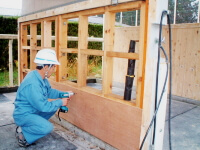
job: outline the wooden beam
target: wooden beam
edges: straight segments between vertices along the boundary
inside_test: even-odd
[[[72,48],[61,48],[61,53],[78,53],[78,49]]]
[[[79,38],[78,43],[78,86],[81,87],[86,86],[87,72],[87,65],[88,67],[87,59],[87,55],[81,53],[82,48],[83,49],[87,49],[88,45],[88,40],[87,42],[88,36],[88,17],[86,16],[79,16],[79,23],[78,34]]]
[[[37,24],[31,24],[30,27],[30,33],[31,37],[30,42],[31,49],[30,50],[30,69],[33,70],[36,68],[36,63],[35,65],[34,61],[37,51],[34,49],[31,48],[36,47],[37,47]]]
[[[31,46],[21,46],[23,50],[24,49],[31,49]]]
[[[109,6],[108,8],[110,12],[116,12],[114,13],[119,12],[130,11],[139,10],[141,6],[142,2],[143,1],[139,1],[135,2],[131,2],[123,4],[119,4],[115,6]]]
[[[18,22],[23,22],[38,19],[45,18],[62,14],[73,13],[71,12],[76,12],[89,9],[101,7],[108,6],[112,5],[111,1],[105,0],[92,0],[88,1],[85,1],[69,5],[53,9],[37,13],[22,17],[21,16],[18,20]],[[131,2],[139,3],[138,0],[118,0],[118,4],[122,3]],[[118,7],[118,5],[115,5],[113,6],[120,11],[118,12],[122,11],[116,7]],[[133,8],[131,5],[130,8]],[[127,7],[126,9],[128,9]]]
[[[113,68],[113,58],[111,57],[107,57],[107,51],[113,51],[114,45],[114,37],[115,17],[115,13],[114,13],[107,11],[105,13],[105,22],[104,27],[105,25],[104,32],[104,49],[103,66],[103,94],[107,94],[111,93],[112,88],[112,84]]]
[[[138,60],[139,59],[139,55],[136,53],[131,53],[119,52],[107,51],[106,53],[107,57],[112,57],[123,58],[130,59],[134,59]]]
[[[104,55],[104,52],[100,50],[84,49],[81,49],[81,54],[89,55],[102,56]]]
[[[0,39],[18,39],[18,35],[16,34],[0,34]]]
[[[31,71],[31,69],[23,69],[22,72],[27,73]]]

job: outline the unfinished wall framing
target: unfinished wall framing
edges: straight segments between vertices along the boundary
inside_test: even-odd
[[[56,74],[56,82],[60,82],[64,81],[66,83],[82,89],[86,88],[87,72],[87,55],[103,56],[103,65],[104,63],[103,74],[102,91],[96,91],[96,92],[106,97],[110,95],[111,93],[112,82],[113,58],[117,58],[134,59],[139,60],[140,67],[138,73],[142,71],[143,53],[143,44],[140,44],[140,49],[139,53],[133,53],[129,54],[125,52],[114,52],[113,49],[114,49],[115,15],[116,12],[141,9],[141,5],[145,2],[137,1],[139,2],[132,2],[123,4],[119,4],[119,6],[109,6],[69,13],[61,15],[24,22],[20,22],[21,32],[21,52],[20,50],[21,55],[20,62],[21,62],[20,73],[20,82],[24,77],[27,71],[35,69],[35,65],[33,61],[38,50],[45,48],[50,48],[55,50],[57,54],[62,65],[58,67]],[[105,19],[104,30],[105,34],[104,41],[104,51],[88,49],[88,17],[96,14],[105,14]],[[69,81],[65,81],[66,74],[67,70],[67,63],[66,59],[67,53],[78,53],[78,78],[77,83],[73,83]],[[67,48],[67,29],[68,19],[72,18],[79,18],[78,39],[78,48]],[[131,103],[131,105],[135,105],[142,108],[141,96],[141,86],[137,86],[137,96],[135,103]],[[37,24],[41,24],[41,46],[37,46]],[[52,24],[53,20],[55,23],[55,47],[52,47]],[[28,46],[27,37],[28,36],[27,29],[30,25],[30,46]],[[137,79],[138,85],[140,85],[142,76],[141,72]],[[30,62],[28,62],[28,58],[27,51],[30,51]],[[141,31],[143,31],[144,25],[140,25]],[[144,32],[141,32],[140,37],[143,37]],[[141,24],[145,21],[141,20]],[[90,90],[87,86],[86,90]],[[143,38],[139,39],[143,41]],[[27,65],[30,63],[30,66]],[[95,90],[90,91],[94,92]]]
[[[69,105],[69,112],[66,114],[61,114],[61,117],[74,125],[119,149],[124,149],[128,150],[139,149],[139,145],[146,129],[150,116],[151,108],[146,108],[151,101],[147,100],[148,95],[144,96],[144,92],[146,88],[144,84],[145,80],[145,73],[148,26],[148,8],[149,2],[143,1],[119,0],[117,5],[111,5],[110,1],[104,0],[97,0],[94,2],[90,1],[86,1],[43,12],[22,17],[18,20],[20,28],[19,33],[19,54],[20,69],[19,73],[20,77],[20,81],[22,81],[28,71],[35,69],[35,65],[33,61],[37,51],[43,48],[50,48],[55,50],[61,64],[56,71],[56,74],[54,78],[50,80],[52,87],[64,91],[70,90],[77,93]],[[132,10],[140,10],[140,20],[138,49],[138,53],[132,53],[124,52],[114,51],[115,27],[115,12],[130,11]],[[136,99],[132,102],[123,101],[119,96],[112,94],[112,84],[113,76],[114,58],[134,59],[138,61],[138,66],[136,74]],[[88,49],[88,17],[93,15],[104,14],[105,16],[104,27],[104,50],[100,50]],[[103,60],[102,91],[88,87],[86,82],[87,78],[87,56],[89,55],[102,56]],[[67,42],[68,39],[67,30],[68,19],[72,18],[79,18],[78,37],[78,48],[67,48]],[[74,53],[78,55],[77,83],[66,80],[67,64],[67,53]],[[41,46],[37,46],[37,25],[41,24]],[[52,22],[55,22],[55,47],[52,47]],[[30,25],[30,45],[28,45],[28,29]],[[154,7],[156,2],[152,1],[150,5]],[[144,99],[146,101],[145,108],[144,112]],[[151,12],[156,12],[152,8]],[[82,8],[79,7],[81,4]]]

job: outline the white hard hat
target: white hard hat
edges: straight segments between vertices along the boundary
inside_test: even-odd
[[[60,65],[60,64],[57,59],[55,51],[50,49],[43,49],[39,51],[38,50],[38,54],[37,52],[34,62],[34,63],[41,64],[51,64]]]

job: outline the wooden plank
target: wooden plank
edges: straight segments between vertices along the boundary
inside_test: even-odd
[[[45,33],[44,25],[44,21],[41,21],[41,48],[45,47],[44,46],[44,33],[45,35],[44,31]]]
[[[27,73],[31,71],[31,69],[23,69],[22,72]]]
[[[79,15],[90,16],[92,16],[102,14],[104,13],[105,9],[104,7],[99,7],[101,8],[97,8],[86,10],[76,12],[64,14],[63,13],[62,18],[70,19],[73,18],[78,18]]]
[[[59,16],[59,36],[58,34],[59,38],[59,61],[61,64],[59,67],[59,72],[60,70],[59,77],[59,81],[64,80],[66,80],[67,76],[67,54],[65,53],[63,53],[62,49],[67,49],[67,35],[68,27],[68,23],[67,21],[69,20],[61,18],[61,16]]]
[[[22,52],[21,46],[22,44],[21,40],[22,38],[22,33],[21,28],[22,30],[22,26],[19,22],[18,25],[18,60],[17,58],[18,62],[18,67],[17,65],[18,69],[18,85],[20,85],[20,84],[22,80],[21,80],[23,76],[21,64],[21,60],[22,54],[21,56]]]
[[[125,104],[132,106],[136,106],[135,100],[129,101],[124,101],[124,97],[122,96],[111,93],[103,96],[105,96],[105,97],[113,100],[120,103]]]
[[[140,57],[139,60],[142,60],[142,64],[139,64],[139,68],[143,68],[138,72],[138,80],[142,80],[136,85],[140,85],[140,89],[138,89],[141,94],[137,94],[136,101],[137,106],[139,101],[140,102],[139,106],[141,106],[141,102],[143,103],[142,106],[143,110],[142,115],[141,136],[140,135],[141,142],[140,140],[141,143],[143,139],[148,128],[150,122],[152,118],[154,110],[155,96],[155,91],[156,71],[156,67],[158,52],[157,53],[158,47],[158,43],[155,43],[155,39],[158,38],[159,32],[159,26],[154,26],[156,25],[151,22],[156,23],[156,24],[160,22],[160,18],[162,11],[167,9],[167,1],[163,0],[158,1],[150,0],[146,0],[142,6],[141,7],[141,15],[140,22],[142,26],[142,31],[140,34],[140,41],[143,46],[142,45],[140,46],[144,48],[143,49],[139,48],[142,52],[143,53],[139,53]],[[152,134],[149,134],[147,137],[143,147],[144,150],[148,150],[152,143],[151,142],[152,138]],[[161,140],[163,139],[155,139],[155,147],[157,147],[158,143],[162,148],[162,144]],[[162,126],[157,126],[158,129],[162,129],[159,134],[164,134],[163,130],[164,130]],[[162,98],[163,101],[167,100],[167,94],[165,94]],[[162,109],[162,111],[167,111],[164,109]]]
[[[74,48],[61,48],[61,52],[64,53],[78,53],[78,49]]]
[[[144,89],[145,71],[146,58],[147,44],[146,46],[147,41],[147,37],[148,25],[147,26],[148,18],[148,11],[147,13],[148,6],[143,1],[140,12],[141,12],[140,17],[140,27],[139,50],[139,63],[137,75],[137,86],[136,91],[137,95],[136,96],[136,106],[143,108],[143,103]]]
[[[106,6],[112,5],[110,1],[106,0],[93,0],[89,1],[86,1],[69,5],[53,9],[42,12],[36,13],[37,14],[32,14],[27,16],[21,17],[18,20],[18,22],[23,22],[37,19],[44,18],[52,16],[74,12],[95,8]],[[136,1],[134,2],[138,3],[137,0],[118,0],[118,4],[127,2]],[[115,6],[117,10],[117,5],[115,5]],[[130,8],[133,8],[131,5]],[[120,13],[120,8],[119,11]]]
[[[17,35],[11,34],[0,34],[0,39],[18,39],[18,35],[16,34]]]
[[[139,144],[141,124],[142,110],[139,108],[135,107],[129,103],[123,103],[123,101],[120,102],[91,93],[86,90],[84,91],[77,88],[72,87],[66,84],[57,83],[52,81],[51,82],[52,87],[61,90],[68,91],[70,90],[77,93],[72,99],[69,105],[69,112],[64,114],[64,113],[60,114],[61,117],[66,120],[85,131],[110,144],[118,149],[127,150],[139,150]],[[122,111],[124,113],[118,113]]]
[[[88,17],[86,16],[79,16],[79,23],[78,34],[79,38],[78,43],[78,86],[81,87],[86,86],[87,70],[87,55],[83,54],[81,54],[81,49],[87,49],[88,43],[87,38],[88,40]]]
[[[9,40],[9,86],[11,86],[12,88],[13,84],[13,50],[12,52],[13,46],[12,47],[13,43],[13,39]]]
[[[20,46],[19,53],[20,51],[19,56],[19,61],[18,59],[20,70],[20,75],[19,73],[20,78],[19,83],[23,80],[24,76],[23,77],[22,69],[27,68],[28,68],[28,60],[27,51],[26,49],[22,49],[23,46],[27,46],[27,26],[24,26],[20,24],[20,31],[19,35],[20,39],[19,44]]]
[[[22,49],[31,49],[31,46],[22,46]]]
[[[109,6],[109,11],[112,12],[116,12],[114,13],[119,12],[130,11],[139,10],[143,2],[141,1],[136,1],[138,2],[133,2],[121,4],[119,4],[115,6],[116,5],[112,6]]]
[[[61,27],[60,29],[61,21],[61,17],[59,16],[58,15],[55,19],[55,48],[57,59],[60,60],[60,43],[61,45],[60,40],[60,36],[63,34],[60,34]],[[61,69],[60,64],[57,68],[55,75],[56,73],[56,81],[59,82],[60,82],[61,76]],[[51,33],[53,30],[52,28],[52,30]],[[52,19],[51,21],[53,21]]]
[[[37,24],[31,24],[30,27],[30,36],[31,34],[30,44],[31,48],[33,47],[37,47]],[[35,49],[30,49],[30,69],[33,70],[36,68],[36,63],[35,65],[34,61],[37,51]]]
[[[119,52],[107,51],[106,54],[107,57],[112,57],[123,58],[130,59],[134,59],[138,60],[139,59],[139,55],[136,53],[131,53]]]
[[[104,52],[100,50],[88,49],[81,49],[81,54],[89,55],[102,56],[104,55]]]
[[[105,22],[104,27],[105,25],[104,32],[104,49],[103,66],[103,94],[107,94],[111,93],[112,85],[113,67],[113,58],[111,57],[107,57],[107,51],[113,51],[114,45],[114,36],[115,18],[115,13],[112,13],[108,11],[106,11],[105,14]]]
[[[117,52],[123,52],[128,53],[130,42],[130,40],[139,41],[139,32],[140,34],[139,26],[137,27],[115,27],[114,51]],[[113,80],[115,83],[117,82],[122,84],[125,85],[125,78],[127,74],[128,60],[126,59],[118,58],[114,58],[113,63],[114,63],[113,74]],[[138,65],[139,61],[136,61],[135,72],[135,79],[133,85],[134,86],[138,85],[137,84],[137,75]],[[139,43],[136,43],[135,52],[135,53],[139,53]]]
[[[184,24],[175,24],[171,25],[171,28],[174,29],[189,29],[187,28],[191,29],[196,28],[200,28],[200,23],[186,23]],[[168,27],[167,25],[162,27],[165,29],[169,28]]]
[[[48,21],[45,20],[44,23],[44,27],[43,31],[44,29],[43,37],[44,47],[52,47],[52,43],[51,39],[52,33],[52,22]]]

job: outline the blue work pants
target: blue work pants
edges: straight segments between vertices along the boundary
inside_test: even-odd
[[[52,123],[49,122],[48,119],[55,114],[56,110],[55,112],[44,113],[34,114],[29,114],[25,116],[14,116],[15,123],[22,128],[22,132],[26,140],[29,144],[31,144],[37,140],[45,136],[50,133],[53,129],[53,127]]]

